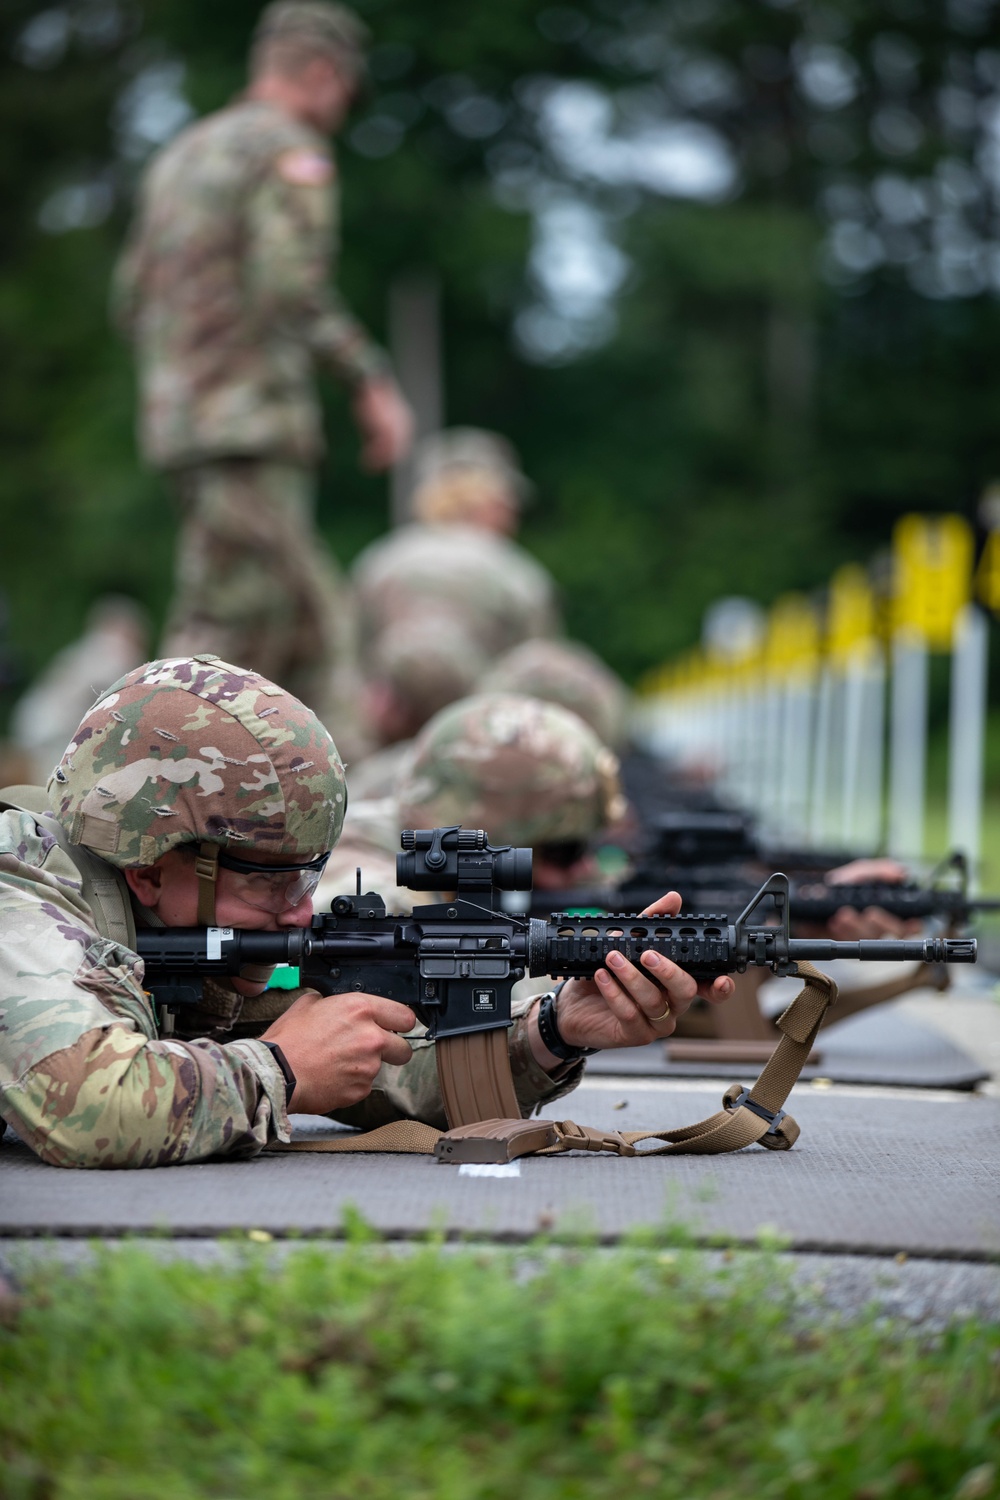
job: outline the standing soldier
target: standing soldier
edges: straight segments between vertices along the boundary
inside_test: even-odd
[[[116,275],[115,312],[136,347],[141,395],[140,440],[145,459],[168,475],[183,513],[175,593],[165,632],[165,655],[213,651],[279,681],[344,734],[343,710],[335,711],[338,673],[348,670],[354,643],[348,590],[314,531],[315,469],[324,448],[313,371],[324,367],[349,385],[366,468],[384,471],[410,447],[412,420],[386,360],[328,285],[337,221],[336,175],[328,139],[342,125],[363,81],[366,29],[350,10],[323,0],[279,0],[264,10],[254,35],[248,90],[229,106],[188,128],[155,157],[143,184],[136,220]]]

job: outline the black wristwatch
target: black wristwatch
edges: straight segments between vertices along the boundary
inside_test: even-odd
[[[539,1035],[547,1050],[562,1061],[570,1062],[596,1053],[600,1048],[575,1046],[566,1042],[560,1034],[557,1019],[557,1002],[562,983],[555,990],[544,995],[539,1005],[537,1019]]]
[[[267,1041],[261,1042],[272,1054],[284,1078],[286,1086],[286,1107],[290,1104],[297,1082],[296,1077],[282,1049],[278,1044]]]

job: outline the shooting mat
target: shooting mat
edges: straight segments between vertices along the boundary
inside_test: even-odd
[[[699,1234],[752,1243],[764,1227],[776,1228],[796,1249],[966,1260],[1000,1259],[1000,1201],[995,1187],[1000,1138],[1000,1100],[969,1094],[799,1087],[789,1103],[803,1130],[795,1149],[780,1154],[757,1147],[721,1157],[668,1157],[645,1161],[584,1155],[525,1159],[503,1168],[457,1168],[422,1157],[299,1154],[148,1170],[85,1172],[47,1167],[8,1134],[0,1143],[0,1238],[139,1235],[160,1232],[175,1237],[212,1237],[261,1229],[276,1235],[336,1235],[348,1204],[386,1235],[402,1238],[433,1228],[456,1234],[516,1241],[553,1228],[585,1230],[608,1242],[637,1227],[682,1222]],[[719,1108],[718,1086],[685,1081],[597,1078],[544,1112],[604,1128],[675,1127],[700,1119]],[[297,1134],[336,1128],[316,1117],[296,1117]]]

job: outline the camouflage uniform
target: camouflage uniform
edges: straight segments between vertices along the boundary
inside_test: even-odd
[[[604,744],[618,750],[626,737],[629,694],[625,685],[597,655],[576,641],[548,639],[526,641],[495,662],[479,683],[479,691],[517,693],[557,703],[577,713],[595,732]]]
[[[504,535],[529,489],[512,447],[499,435],[472,428],[456,428],[424,438],[414,458],[413,523],[369,547],[358,559],[352,573],[358,588],[363,663],[371,681],[388,686],[396,713],[375,728],[386,733],[414,733],[439,709],[471,692],[490,662],[514,644],[534,635],[547,635],[560,629],[554,582],[536,561]]]
[[[471,525],[415,523],[401,528],[366,548],[355,562],[352,575],[357,586],[363,659],[370,660],[382,633],[389,628],[445,611],[454,622],[454,632],[466,642],[464,649],[489,662],[526,638],[552,634],[560,626],[554,586],[550,576],[527,552],[508,539]]]
[[[314,468],[322,453],[321,415],[312,376],[322,366],[352,385],[387,369],[387,360],[327,286],[337,227],[335,168],[327,140],[270,103],[244,98],[188,128],[157,155],[144,179],[136,221],[116,274],[114,303],[119,322],[134,342],[139,366],[142,450],[150,464],[171,474],[183,514],[176,595],[166,630],[164,651],[223,650],[230,659],[248,662],[303,694],[325,722],[333,722],[328,682],[351,644],[337,627],[336,611],[351,612],[346,587],[314,531]]]
[[[414,743],[413,739],[394,742],[350,765],[350,782],[352,798],[351,809],[353,813],[355,803],[392,797],[398,789],[408,757]]]
[[[247,1155],[290,1135],[284,1078],[269,1049],[252,1037],[302,992],[276,992],[248,1002],[224,985],[211,986],[207,1002],[225,1042],[203,1036],[193,1041],[160,1037],[136,952],[102,934],[96,908],[83,899],[82,851],[102,856],[95,863],[113,880],[115,869],[153,863],[171,848],[203,838],[225,847],[264,850],[302,860],[330,847],[339,836],[345,801],[343,771],[334,743],[309,711],[271,683],[211,657],[153,663],[130,674],[106,692],[86,716],[49,783],[52,814],[0,810],[0,1115],[45,1161],[64,1166],[147,1166],[196,1161],[215,1154]],[[362,1125],[413,1114],[434,1124],[443,1120],[432,1045],[421,1041],[407,1069],[383,1068],[370,1098],[337,1117]],[[526,1111],[561,1088],[532,1061],[523,1023],[511,1033],[511,1054],[519,1095]],[[131,921],[157,926],[157,917],[131,902]]]
[[[179,537],[174,595],[165,628],[164,653],[180,656],[211,649],[229,660],[247,662],[310,705],[352,757],[369,748],[358,724],[359,675],[356,666],[356,622],[352,590],[314,530],[311,475],[297,465],[235,457],[179,473],[175,484],[186,518]]]

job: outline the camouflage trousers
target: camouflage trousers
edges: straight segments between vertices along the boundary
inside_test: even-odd
[[[174,594],[164,632],[162,655],[171,656],[211,651],[234,664],[253,669],[281,685],[313,709],[332,734],[344,759],[354,759],[368,749],[359,721],[360,674],[357,667],[356,618],[352,589],[315,529],[314,518],[314,477],[311,469],[288,462],[234,456],[190,467],[172,477],[181,516]]]

